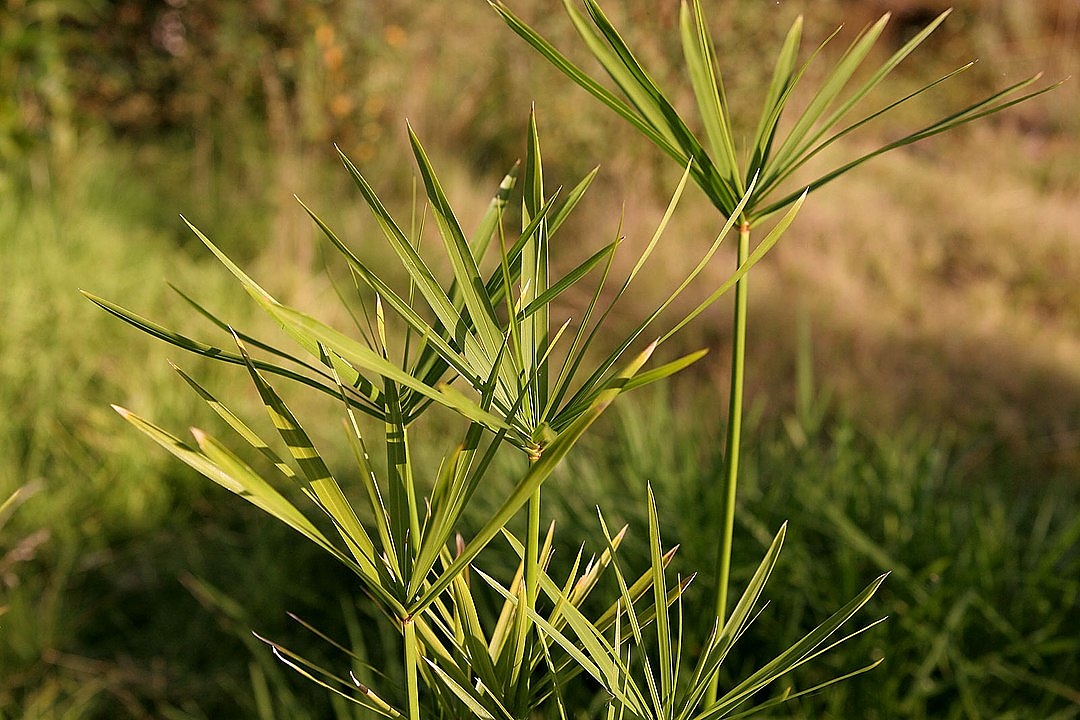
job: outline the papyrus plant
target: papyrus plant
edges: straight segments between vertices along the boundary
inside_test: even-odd
[[[682,1],[679,23],[687,79],[694,92],[703,139],[682,118],[672,102],[639,61],[595,0],[563,0],[564,9],[590,54],[603,67],[616,90],[587,73],[511,11],[506,2],[491,0],[490,4],[506,23],[553,65],[628,122],[671,158],[686,168],[720,214],[735,223],[738,234],[737,262],[741,266],[751,252],[751,230],[799,202],[804,196],[880,154],[950,130],[1049,91],[1053,86],[1030,90],[1039,76],[1027,78],[867,152],[857,153],[795,189],[788,188],[793,175],[826,148],[971,67],[971,62],[874,111],[856,114],[856,108],[948,17],[946,10],[875,68],[863,68],[890,17],[886,15],[862,31],[827,69],[806,103],[793,108],[799,85],[809,67],[837,33],[820,43],[804,61],[799,58],[803,18],[794,21],[778,54],[756,128],[749,134],[735,133],[729,101],[702,0]],[[716,612],[721,621],[728,616],[728,591],[740,447],[747,310],[747,278],[740,279],[736,289],[724,479],[719,491],[723,528],[717,553]]]
[[[749,620],[783,539],[782,529],[740,607],[746,611],[717,626],[688,687],[672,674],[673,657],[681,656],[681,625],[670,622],[669,607],[679,607],[689,581],[664,579],[673,552],[662,548],[650,498],[652,562],[639,577],[625,576],[614,559],[625,532],[606,533],[607,547],[589,563],[579,554],[560,583],[550,566],[553,531],[542,534],[541,487],[607,405],[624,392],[667,377],[701,357],[701,351],[647,369],[656,347],[738,282],[784,232],[802,203],[795,201],[753,254],[687,316],[668,321],[663,312],[692,286],[740,215],[733,213],[694,268],[628,334],[612,338],[607,318],[653,255],[694,166],[690,163],[658,228],[607,304],[601,303],[619,237],[561,276],[551,274],[549,256],[562,226],[593,180],[591,173],[565,194],[545,191],[539,137],[531,119],[524,165],[508,173],[476,229],[466,236],[418,139],[409,134],[441,250],[453,272],[449,281],[439,281],[421,250],[422,222],[403,224],[390,213],[366,178],[343,154],[341,158],[408,279],[406,287],[396,288],[312,210],[306,210],[351,272],[356,292],[340,292],[347,306],[363,305],[362,317],[348,333],[278,300],[192,225],[195,234],[303,352],[296,353],[242,331],[183,293],[179,295],[225,336],[221,346],[189,337],[87,292],[92,302],[137,328],[188,352],[245,368],[280,437],[275,443],[263,438],[218,396],[178,368],[181,377],[249,447],[250,461],[206,430],[192,429],[193,444],[121,407],[121,416],[192,468],[262,509],[329,553],[357,577],[362,592],[396,627],[402,639],[403,689],[375,690],[377,677],[321,668],[271,641],[275,653],[296,670],[376,713],[390,717],[525,718],[547,706],[564,718],[576,713],[565,691],[576,677],[589,674],[613,694],[604,703],[610,717],[665,716],[675,706],[685,718],[728,716],[776,677],[834,644],[829,638],[875,592],[879,578],[844,609],[755,675],[722,705],[702,703],[703,691]],[[353,500],[271,380],[287,379],[337,400],[356,464]],[[435,466],[418,466],[412,448],[415,427],[433,405],[443,406],[462,418],[461,442]],[[527,460],[527,468],[505,495],[485,503],[494,509],[469,533],[461,519],[477,492],[492,493],[485,481],[501,446],[516,448]],[[482,550],[500,536],[520,555],[520,565],[510,577],[471,572]],[[598,278],[576,325],[553,319],[552,302],[587,277]],[[614,568],[621,593],[603,612],[589,617],[583,605],[607,568]],[[642,634],[653,623],[660,639],[660,682],[655,685]],[[479,576],[504,597],[496,618],[482,617]],[[521,229],[510,232],[503,214],[517,183],[521,182]],[[367,452],[371,433],[380,433],[386,456],[381,471]],[[527,507],[526,535],[519,539],[507,529],[511,518]],[[311,503],[305,510],[290,499],[290,486],[299,488]],[[647,712],[641,682],[648,686],[652,711]]]

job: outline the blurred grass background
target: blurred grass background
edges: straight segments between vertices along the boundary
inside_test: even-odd
[[[262,322],[176,218],[182,212],[288,302],[321,308],[333,303],[313,228],[291,196],[296,193],[368,256],[379,252],[373,227],[333,157],[336,141],[404,216],[413,190],[402,118],[408,117],[433,156],[467,227],[522,149],[530,103],[536,102],[551,184],[570,183],[598,163],[602,172],[572,226],[581,243],[555,251],[567,265],[615,235],[621,217],[630,247],[647,241],[678,178],[666,161],[546,65],[501,25],[484,3],[364,2],[8,0],[0,10],[0,405],[0,499],[24,489],[0,522],[0,718],[266,718],[264,697],[281,702],[280,717],[349,717],[253,647],[248,631],[302,638],[287,609],[345,636],[358,631],[373,654],[388,643],[345,598],[353,587],[309,548],[125,431],[107,403],[120,403],[175,429],[211,421],[167,365],[170,357],[227,396],[253,399],[242,376],[181,356],[118,324],[77,296],[81,287],[206,337],[164,278],[246,327]],[[894,570],[875,609],[892,619],[838,657],[839,669],[884,653],[887,664],[871,674],[785,709],[779,718],[1066,718],[1080,716],[1080,480],[1080,92],[1072,80],[1051,95],[975,126],[886,156],[813,196],[775,253],[753,273],[748,382],[752,416],[736,558],[747,573],[781,520],[793,527],[767,611],[731,671],[761,661],[881,570]],[[719,471],[730,312],[722,306],[691,327],[682,342],[715,351],[667,391],[630,397],[554,483],[561,537],[568,547],[595,533],[594,502],[640,529],[645,480],[657,487],[669,543],[682,542],[681,569],[711,571],[712,484]],[[902,72],[891,95],[976,57],[979,64],[899,120],[907,126],[1041,69],[1053,80],[1080,70],[1080,1],[957,0],[953,16]],[[729,97],[753,121],[780,38],[800,11],[813,41],[846,23],[836,47],[883,11],[894,11],[888,42],[896,45],[946,6],[936,0],[710,2]],[[609,11],[669,87],[677,86],[677,4],[671,0],[610,0]],[[701,197],[688,197],[667,235],[670,271],[712,239],[714,218]],[[548,2],[521,0],[514,9],[570,49],[572,28]],[[645,299],[668,284],[660,267],[639,290]],[[680,428],[678,443],[660,443],[658,426]],[[869,131],[889,140],[901,128],[875,125]]]

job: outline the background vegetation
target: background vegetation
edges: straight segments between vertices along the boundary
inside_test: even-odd
[[[287,609],[343,637],[356,630],[373,656],[388,639],[365,635],[364,605],[339,608],[350,589],[325,561],[125,429],[107,406],[115,401],[174,427],[209,421],[168,367],[169,356],[224,384],[245,379],[170,353],[113,321],[77,295],[80,286],[177,325],[189,322],[162,277],[240,318],[248,306],[178,222],[181,210],[290,303],[313,306],[329,296],[315,233],[291,193],[312,200],[353,243],[375,235],[334,158],[333,141],[404,208],[413,193],[402,120],[407,115],[438,164],[456,206],[480,212],[503,171],[522,153],[529,103],[536,101],[551,176],[577,177],[599,162],[602,174],[572,229],[584,242],[556,251],[567,266],[623,223],[629,244],[646,242],[677,179],[661,157],[546,66],[481,3],[123,2],[16,0],[0,9],[0,313],[0,500],[23,488],[0,521],[0,717],[269,717],[265,696],[277,698],[279,717],[333,717],[329,702],[254,646],[247,631],[305,639]],[[783,711],[785,717],[1028,718],[1079,716],[1080,468],[1080,94],[1071,81],[1051,96],[961,132],[882,158],[812,198],[777,251],[753,273],[748,379],[754,420],[745,432],[748,471],[735,556],[745,579],[779,521],[793,520],[770,609],[755,626],[762,657],[882,569],[895,571],[874,606],[892,619],[838,657],[887,656],[882,669]],[[708,486],[719,473],[727,360],[718,353],[666,392],[630,398],[554,482],[565,538],[597,533],[591,506],[642,508],[646,480],[656,489],[669,543],[683,541],[682,570],[712,568]],[[976,94],[1040,68],[1056,79],[1079,69],[1080,6],[1068,0],[1039,3],[966,0],[907,71],[913,82],[978,57],[954,92]],[[722,2],[712,12],[732,103],[745,92],[756,110],[771,68],[765,63],[795,14],[805,10],[808,38],[821,38],[843,20],[848,35],[890,8],[894,43],[942,9],[935,0],[785,3]],[[606,2],[660,67],[678,57],[675,2]],[[668,233],[696,250],[715,232],[703,198],[692,197]],[[730,313],[722,306],[692,327],[685,346],[724,348]],[[573,31],[538,0],[521,0],[514,8],[557,40]],[[678,443],[659,442],[659,426],[680,428]],[[627,509],[625,520],[644,533],[644,520]],[[900,128],[876,127],[885,140]]]

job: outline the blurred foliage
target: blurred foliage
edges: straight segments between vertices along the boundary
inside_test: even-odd
[[[392,130],[405,115],[435,152],[467,158],[470,170],[498,178],[516,158],[529,103],[539,101],[552,148],[550,166],[559,174],[563,163],[576,175],[597,159],[597,147],[618,148],[605,162],[620,174],[643,168],[654,184],[667,176],[648,163],[627,129],[598,112],[582,115],[582,97],[510,38],[484,2],[426,3],[417,1],[267,0],[239,3],[216,0],[10,0],[0,12],[0,184],[42,190],[58,180],[57,163],[62,163],[88,128],[145,145],[168,143],[173,154],[187,157],[189,183],[205,208],[216,205],[221,176],[252,192],[244,207],[268,200],[255,197],[255,189],[272,188],[271,209],[288,198],[315,158],[328,159],[333,141],[362,166],[374,161],[406,187],[405,179],[391,161],[404,139]],[[1080,12],[1071,0],[1040,3],[958,0],[955,12],[910,77],[923,77],[978,57],[982,62],[961,84],[974,96],[1000,84],[1002,74],[1015,78],[1042,69],[1059,78],[1077,70]],[[774,3],[723,2],[713,13],[720,57],[741,59],[724,68],[728,84],[739,93],[764,88],[772,68],[767,58],[796,14],[806,13],[808,36],[823,37],[843,22],[849,35],[887,10],[894,14],[882,52],[896,47],[947,4],[939,0],[786,0]],[[628,31],[663,86],[676,89],[677,0],[626,0],[612,5],[613,19]],[[998,121],[1050,139],[1076,130],[1075,102],[1057,102],[1024,109]],[[555,41],[569,41],[572,30],[538,0],[521,0],[513,8]],[[755,99],[732,103],[735,108],[758,107]]]
[[[29,175],[17,172],[26,162],[29,150],[47,142],[61,158],[70,154],[75,141],[75,116],[78,111],[72,91],[68,60],[84,35],[72,29],[93,16],[93,5],[80,0],[11,0],[0,7],[0,87],[0,190],[9,192],[21,182],[32,180],[39,189],[44,185],[40,168],[32,168]]]
[[[502,31],[484,3],[446,4],[368,0],[364,2],[284,0],[245,2],[170,0],[10,0],[0,11],[0,53],[6,57],[0,76],[0,158],[36,139],[70,145],[72,124],[101,123],[116,132],[144,140],[175,131],[213,145],[216,153],[240,141],[254,118],[283,149],[338,143],[360,164],[373,156],[386,128],[395,124],[418,92],[454,142],[498,159],[498,173],[524,120],[506,118],[506,109],[526,106],[554,76],[538,70],[524,49],[509,42],[477,41]],[[719,56],[744,59],[726,69],[731,87],[750,88],[766,84],[771,67],[764,61],[796,13],[807,13],[808,32],[819,37],[842,22],[856,29],[888,10],[895,15],[887,34],[895,47],[949,4],[957,7],[935,48],[942,67],[979,57],[992,67],[981,75],[986,86],[997,84],[996,74],[1068,65],[1080,28],[1080,10],[1069,0],[1039,3],[921,0],[818,0],[787,0],[775,3],[722,3],[713,15],[725,31],[717,33]],[[664,69],[678,56],[676,25],[677,0],[626,0],[613,9],[616,23],[632,29],[648,66]],[[551,127],[571,138],[588,131],[562,119],[581,116],[575,93],[544,92],[543,103],[557,106]],[[515,3],[515,10],[558,40],[569,30],[537,0]]]
[[[253,117],[265,117],[275,135],[295,136],[300,141],[318,143],[363,129],[365,113],[377,121],[381,119],[369,99],[368,71],[374,51],[400,43],[404,30],[389,24],[390,2],[351,4],[348,11],[330,4],[288,0],[247,3],[207,2],[140,2],[128,0],[111,4],[86,31],[85,43],[70,58],[74,74],[95,81],[80,84],[79,104],[87,116],[102,121],[122,132],[143,136],[192,126],[200,133],[213,133]]]

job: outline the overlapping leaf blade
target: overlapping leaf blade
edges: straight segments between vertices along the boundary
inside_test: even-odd
[[[688,72],[712,152],[711,156],[725,184],[729,201],[733,202],[744,194],[730,113],[714,47],[710,37],[700,0],[694,0],[692,12],[684,2],[680,12],[680,30]]]
[[[569,60],[555,46],[521,20],[500,0],[488,1],[509,27],[563,73],[626,120],[668,155],[684,165],[692,157],[695,161],[694,178],[715,206],[730,218],[740,195],[738,157],[743,154],[750,160],[745,176],[761,175],[763,182],[744,212],[752,225],[797,201],[803,189],[776,200],[768,199],[781,182],[823,146],[819,141],[841,118],[871,92],[942,23],[948,12],[937,17],[876,68],[863,83],[842,102],[837,99],[870,54],[890,17],[885,15],[863,31],[825,73],[823,80],[782,141],[776,142],[778,122],[791,97],[791,91],[807,66],[795,71],[802,20],[798,18],[792,26],[779,53],[756,130],[743,153],[737,148],[712,40],[700,0],[681,4],[680,31],[689,78],[712,152],[707,154],[601,10],[597,0],[583,0],[586,15],[576,8],[574,0],[563,0],[566,12],[585,45],[630,103],[624,101]],[[952,115],[840,166],[807,186],[813,190],[875,156],[1024,101],[1055,87],[1051,86],[995,105],[999,93],[982,100],[979,111]],[[1013,94],[1021,87],[1013,86],[1001,95]]]
[[[588,409],[550,443],[541,457],[531,465],[525,476],[505,499],[499,508],[458,555],[452,564],[410,608],[410,613],[416,613],[428,606],[473,559],[501,530],[513,515],[528,501],[534,490],[544,482],[588,428],[623,390],[623,386],[646,362],[656,347],[653,343],[640,354],[602,391],[595,398]]]
[[[236,365],[245,365],[240,353],[228,351],[220,347],[201,342],[146,318],[117,304],[81,289],[83,296],[113,316],[149,335],[188,352],[210,359]],[[328,384],[324,384],[308,375],[255,358],[252,363],[260,370],[277,375],[302,384],[326,394],[337,395],[337,390]],[[373,397],[362,396],[351,387],[348,392],[348,400],[349,404],[374,417],[381,418],[380,396],[376,393]]]
[[[408,388],[426,397],[449,407],[467,418],[481,423],[496,432],[507,427],[504,420],[484,410],[463,395],[443,392],[428,386],[391,362],[364,345],[310,316],[281,305],[273,307],[273,314],[284,324],[313,339],[336,355]]]
[[[1004,99],[1036,83],[1042,76],[1036,75],[1025,79],[945,117],[930,123],[918,130],[861,155],[818,177],[807,185],[807,191],[793,192],[763,206],[757,213],[758,217],[765,218],[787,206],[805,192],[815,190],[868,161],[890,151],[954,129],[960,126],[1001,111],[1049,92],[1060,86],[1060,82],[1031,91],[1008,100]],[[894,107],[904,100],[914,97],[915,92],[887,108]]]
[[[694,720],[715,720],[723,717],[731,712],[763,687],[797,666],[813,655],[815,650],[832,635],[869,601],[888,575],[881,575],[840,609],[807,635],[717,700],[716,704],[697,716]]]
[[[490,364],[502,343],[502,338],[489,297],[478,288],[484,288],[475,259],[423,148],[410,128],[409,136],[421,175],[453,268],[457,287],[463,298],[468,314],[466,326],[475,333]]]

